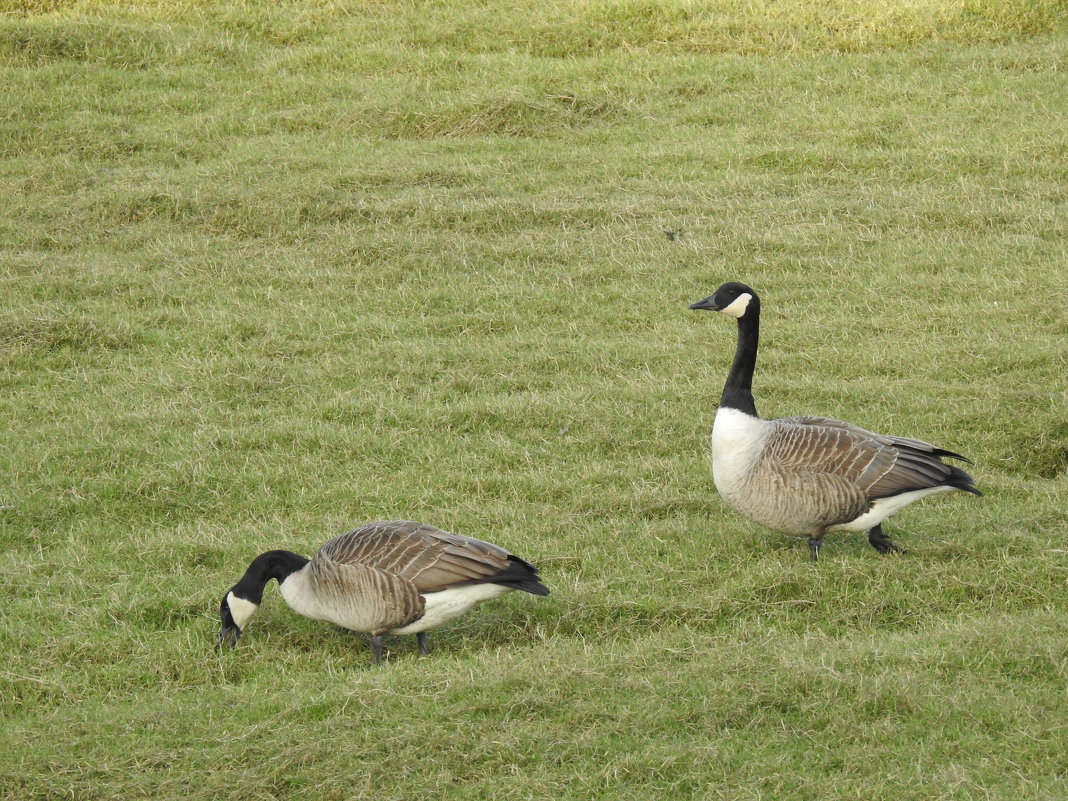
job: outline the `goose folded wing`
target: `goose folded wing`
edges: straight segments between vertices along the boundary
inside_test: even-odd
[[[863,491],[876,482],[891,470],[897,457],[897,450],[872,433],[846,423],[828,418],[786,418],[779,421],[779,431],[772,447],[774,457],[784,469],[801,473],[831,474]]]
[[[485,581],[507,569],[509,565],[508,554],[492,545],[485,549],[487,544],[477,540],[469,540],[463,545],[440,543],[439,547],[422,552],[421,558],[411,561],[402,574],[422,590],[432,590],[463,583]]]
[[[370,566],[396,573],[403,574],[410,562],[424,560],[428,551],[435,552],[443,547],[440,530],[426,524],[399,520],[370,523],[333,539],[322,546],[319,553],[336,562]]]
[[[411,582],[419,591],[432,591],[460,583],[485,580],[509,568],[509,555],[505,550],[486,542],[446,532],[429,525],[405,521],[386,521],[368,525],[328,542],[320,550],[320,554],[339,562],[364,565],[391,573]]]
[[[892,468],[868,488],[868,496],[873,499],[892,496],[905,492],[933,488],[943,484],[951,474],[951,469],[932,454],[913,450],[906,448],[902,448],[897,451],[897,457]]]
[[[872,432],[850,423],[832,418],[820,417],[795,417],[784,419],[799,425],[809,425],[847,430],[864,437],[873,439],[881,444],[926,454],[938,458],[950,458],[970,463],[970,459],[958,453],[945,449],[940,448],[924,440],[880,434]]]
[[[784,427],[785,434],[775,453],[786,469],[809,475],[808,487],[822,486],[819,476],[833,477],[838,488],[835,498],[851,498],[849,505],[842,499],[843,518],[860,512],[870,501],[910,491],[938,486],[950,472],[933,454],[907,447],[896,447],[890,439],[850,424],[827,418],[797,418],[795,424]]]
[[[828,418],[809,417],[805,418],[790,418],[809,445],[809,449],[821,453],[821,468],[837,472],[850,480],[865,492],[869,499],[893,496],[905,492],[935,487],[943,483],[951,473],[950,468],[939,460],[943,456],[961,457],[920,440],[881,435],[848,423]]]

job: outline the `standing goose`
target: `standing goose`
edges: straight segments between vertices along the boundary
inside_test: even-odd
[[[689,308],[722,312],[738,319],[738,343],[711,432],[713,482],[729,507],[754,522],[787,535],[808,537],[811,560],[817,560],[823,536],[829,531],[867,531],[869,543],[881,553],[901,550],[882,532],[881,523],[900,508],[927,495],[956,489],[981,496],[968,473],[941,460],[946,457],[969,462],[965,457],[923,441],[876,434],[843,421],[820,417],[798,417],[764,420],[757,415],[751,384],[758,350],[760,301],[755,291],[743,283],[729,282]]]
[[[384,634],[415,634],[421,654],[428,654],[425,632],[458,617],[478,603],[518,589],[536,595],[549,595],[549,589],[538,579],[538,569],[496,545],[443,531],[430,525],[407,521],[378,521],[327,541],[311,559],[283,550],[270,550],[254,559],[239,582],[222,597],[219,645],[234,645],[262,601],[264,588],[271,579],[277,579],[282,597],[294,611],[311,619],[327,621],[351,630],[370,633],[374,664],[381,662]]]

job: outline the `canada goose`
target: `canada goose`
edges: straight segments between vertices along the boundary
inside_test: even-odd
[[[820,417],[796,417],[763,421],[757,414],[751,385],[758,349],[760,301],[754,290],[743,283],[729,282],[701,301],[689,305],[691,309],[719,311],[738,319],[738,343],[711,432],[713,482],[729,507],[750,520],[784,534],[808,537],[811,559],[816,562],[823,537],[828,531],[867,531],[869,543],[881,553],[900,550],[881,530],[881,523],[896,511],[926,495],[955,489],[982,495],[965,471],[942,462],[943,457],[969,462],[965,457],[923,441],[876,434],[843,421]]]
[[[496,545],[443,531],[430,525],[407,521],[381,521],[370,523],[326,542],[311,559],[283,550],[270,550],[254,559],[239,582],[227,591],[221,602],[221,628],[217,644],[233,646],[262,601],[264,588],[271,579],[277,579],[282,597],[294,611],[311,619],[328,621],[352,630],[371,634],[373,663],[381,662],[384,634],[415,634],[421,654],[428,654],[425,632],[458,617],[480,602],[518,589],[536,595],[549,595],[549,589],[538,579],[538,569]]]

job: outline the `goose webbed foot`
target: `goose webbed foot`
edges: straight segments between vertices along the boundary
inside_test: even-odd
[[[808,540],[810,555],[810,561],[814,562],[818,561],[818,557],[822,542],[822,538],[818,537],[810,537]]]
[[[871,529],[868,533],[868,541],[879,553],[886,554],[894,552],[903,553],[907,552],[898,546],[888,537],[883,532],[880,524]]]
[[[429,655],[430,651],[428,644],[427,636],[426,632],[417,632],[416,637],[420,655],[425,656]]]

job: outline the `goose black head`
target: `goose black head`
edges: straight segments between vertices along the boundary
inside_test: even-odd
[[[217,648],[225,646],[234,647],[242,633],[244,627],[258,608],[258,603],[235,594],[236,586],[226,593],[222,600],[220,610],[220,618],[221,626],[217,641]]]
[[[273,578],[281,584],[290,574],[306,565],[310,560],[292,552],[281,550],[273,550],[261,554],[254,559],[239,582],[231,587],[222,600],[220,608],[221,627],[217,643],[220,648],[225,644],[234,647],[248,621],[262,603],[265,585]]]
[[[700,301],[690,304],[689,309],[718,311],[740,319],[748,312],[759,307],[759,299],[754,290],[745,284],[738,282],[728,282],[719,287],[713,294]]]

